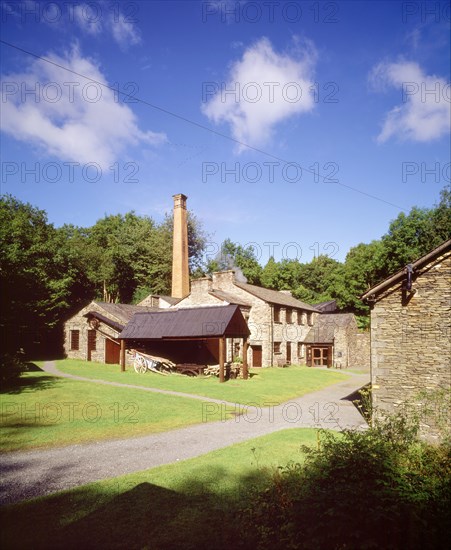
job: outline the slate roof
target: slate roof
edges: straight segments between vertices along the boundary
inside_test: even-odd
[[[251,304],[247,303],[241,298],[239,298],[235,296],[228,292],[220,290],[213,290],[209,292],[209,294],[217,298],[227,302],[231,304],[234,304],[246,307],[251,307]]]
[[[88,311],[84,316],[84,317],[91,318],[95,318],[109,326],[118,332],[119,332],[123,331],[124,325],[117,322],[111,319],[111,318],[101,314],[99,312],[95,311],[91,310],[93,311]]]
[[[287,294],[274,290],[264,288],[246,283],[234,282],[234,285],[265,301],[273,304],[288,307],[302,309],[307,311],[318,312],[318,309],[311,305],[305,303]]]
[[[315,326],[311,328],[303,342],[306,343],[318,343],[333,344],[336,330],[340,328],[345,329],[355,322],[354,317],[352,313],[337,313],[328,314],[324,313],[316,318]]]
[[[157,308],[153,308],[142,306],[127,304],[114,303],[98,302],[93,302],[97,305],[103,309],[106,313],[108,318],[109,314],[114,317],[116,321],[118,321],[124,325],[128,323],[136,312],[161,311]]]
[[[249,336],[250,332],[245,320],[237,305],[199,307],[175,309],[161,309],[157,311],[145,313],[136,313],[118,337],[122,339],[147,340],[181,339],[198,338],[217,338],[223,336],[240,338]]]
[[[315,304],[314,305],[315,308],[322,312],[332,312],[337,310],[338,308],[337,307],[336,300],[329,300],[331,301],[327,301]]]
[[[158,297],[162,299],[168,303],[172,305],[174,305],[181,301],[183,299],[170,296],[162,295],[155,295]]]

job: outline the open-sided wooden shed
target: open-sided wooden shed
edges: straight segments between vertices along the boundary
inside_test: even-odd
[[[184,357],[186,362],[204,361],[208,354],[219,362],[220,368],[220,381],[224,381],[225,343],[226,338],[238,338],[243,339],[243,375],[247,378],[247,340],[250,332],[242,313],[237,305],[198,307],[178,309],[169,309],[151,312],[136,313],[118,336],[121,342],[121,368],[125,368],[125,348],[133,348],[146,347],[159,355],[166,356],[172,360]]]

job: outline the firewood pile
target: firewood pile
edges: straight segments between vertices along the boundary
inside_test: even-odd
[[[241,365],[237,363],[232,363],[228,362],[230,363],[225,363],[224,367],[225,377],[231,379],[241,378],[242,376]],[[212,365],[207,367],[204,371],[204,376],[212,376],[219,377],[220,371],[220,364],[216,365]]]

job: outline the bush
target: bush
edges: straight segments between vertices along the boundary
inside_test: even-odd
[[[23,360],[24,355],[23,351],[19,351],[14,354],[6,353],[0,354],[0,382],[2,387],[12,385],[20,378],[21,374],[25,371],[27,367]]]
[[[449,508],[451,472],[450,445],[431,446],[416,439],[416,427],[400,416],[391,418],[364,432],[346,431],[341,435],[322,431],[320,449],[306,449],[307,455],[304,465],[293,464],[279,470],[265,490],[252,492],[242,512],[242,532],[249,534],[243,546],[262,550],[309,549],[340,550],[445,548],[448,540],[448,527],[451,523]]]

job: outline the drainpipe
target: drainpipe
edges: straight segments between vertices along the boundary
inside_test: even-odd
[[[413,268],[412,264],[408,264],[406,267],[407,278],[406,285],[406,289],[407,291],[411,291],[412,287],[412,282]]]
[[[274,351],[274,305],[271,305],[270,310],[271,315],[270,336],[270,349],[271,363],[271,367],[273,367]]]

